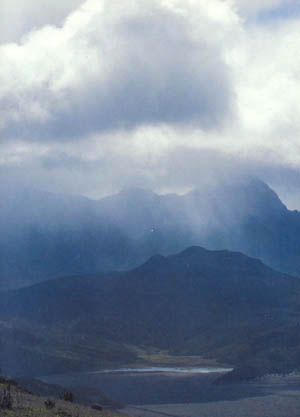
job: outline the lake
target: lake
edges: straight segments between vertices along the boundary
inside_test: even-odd
[[[126,368],[60,375],[44,377],[43,382],[59,384],[68,388],[88,387],[92,389],[100,389],[113,399],[127,406],[122,411],[133,417],[159,417],[163,416],[176,417],[242,417],[264,417],[268,416],[277,417],[300,417],[300,376],[291,379],[282,377],[278,377],[276,381],[265,380],[247,383],[219,385],[215,383],[219,376],[228,370],[227,368],[209,367],[144,367],[138,369]]]
[[[231,385],[218,385],[214,383],[220,375],[230,370],[229,368],[209,367],[186,368],[182,367],[151,367],[147,368],[126,368],[79,373],[49,376],[41,378],[44,382],[57,384],[71,389],[75,387],[85,387],[101,389],[106,394],[113,399],[117,400],[124,404],[130,404],[141,405],[146,404],[195,403],[212,401],[233,400],[248,397],[264,395],[261,389],[249,384],[237,384],[233,390]]]

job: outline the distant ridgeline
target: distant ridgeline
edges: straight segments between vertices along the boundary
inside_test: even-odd
[[[172,354],[201,355],[235,366],[237,378],[259,375],[272,372],[288,372],[300,368],[300,280],[272,269],[260,261],[237,252],[207,250],[200,247],[191,247],[178,254],[166,257],[159,255],[154,256],[141,266],[130,271],[66,277],[41,283],[33,286],[0,294],[0,367],[9,375],[37,375],[108,368],[136,362],[138,358],[138,347],[154,347],[167,350]]]
[[[250,256],[258,258],[274,268],[293,275],[300,275],[300,213],[296,211],[289,211],[270,188],[262,182],[256,180],[248,183],[215,187],[204,190],[196,190],[183,196],[172,194],[160,196],[150,191],[139,189],[128,189],[116,195],[97,201],[78,196],[53,194],[26,188],[13,187],[9,189],[0,184],[0,289],[14,288],[51,278],[75,274],[90,274],[105,271],[128,269],[138,266],[156,253],[166,255],[180,251],[189,246],[198,245],[213,249],[226,249],[240,251]]]

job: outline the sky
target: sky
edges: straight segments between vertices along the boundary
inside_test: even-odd
[[[149,188],[159,193],[184,192],[199,186],[257,176],[271,185],[290,208],[300,208],[300,54],[300,6],[297,0],[157,0],[0,0],[0,178],[5,181],[13,180],[57,192],[79,193],[96,199],[131,186]]]

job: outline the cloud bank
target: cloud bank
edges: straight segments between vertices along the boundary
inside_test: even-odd
[[[90,0],[68,18],[62,28],[48,26],[33,32],[23,39],[21,44],[10,44],[2,46],[1,50],[4,64],[0,72],[2,107],[2,139],[23,136],[26,140],[66,139],[97,131],[131,129],[141,125],[154,125],[158,123],[169,123],[174,124],[191,123],[208,129],[217,126],[230,114],[232,95],[227,68],[222,56],[220,36],[224,35],[230,12],[224,5],[224,18],[207,18],[207,7],[197,8],[197,20],[194,6],[175,9],[175,2],[170,5],[161,1],[132,1],[126,7],[122,1],[113,2]],[[219,28],[220,22],[225,28]]]
[[[298,105],[300,64],[300,27],[297,15],[267,21],[253,19],[253,15],[295,5],[292,0],[247,1],[239,0],[212,0],[208,2],[191,0],[136,0],[120,1],[97,0],[66,2],[60,9],[48,0],[44,0],[53,13],[40,9],[35,18],[27,19],[37,2],[28,2],[25,12],[19,11],[20,23],[14,33],[5,31],[0,46],[0,173],[2,178],[15,177],[53,190],[78,192],[95,197],[112,192],[129,185],[147,186],[159,191],[181,191],[221,177],[259,175],[279,190],[296,206],[300,204],[296,190],[300,158],[299,147],[300,117]],[[8,18],[16,4],[4,5]]]

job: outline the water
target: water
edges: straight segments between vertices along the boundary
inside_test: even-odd
[[[283,381],[275,385],[268,381],[222,385],[215,384],[216,380],[229,369],[206,367],[197,368],[169,367],[146,367],[137,369],[131,368],[124,368],[64,375],[49,376],[42,379],[46,382],[58,384],[75,391],[79,396],[85,390],[91,389],[92,393],[85,392],[87,403],[101,403],[101,399],[95,398],[95,389],[100,390],[112,399],[126,406],[124,412],[137,417],[159,417],[163,416],[180,417],[200,417],[231,417],[235,416],[256,417],[264,417],[268,415],[274,417],[298,417],[300,408],[300,389],[299,380],[290,384]]]
[[[263,394],[260,388],[246,384],[235,385],[234,389],[231,385],[223,386],[214,384],[218,377],[229,370],[228,368],[207,367],[195,368],[173,367],[147,367],[135,369],[133,368],[126,368],[71,374],[59,375],[44,377],[43,381],[49,383],[58,384],[70,389],[77,387],[97,388],[104,392],[107,396],[124,404],[133,404],[137,405],[150,404],[165,404],[196,403],[229,400],[236,400],[241,398],[259,396]]]
[[[204,374],[215,373],[230,372],[234,368],[202,367],[193,367],[189,368],[185,367],[148,367],[146,368],[128,368],[110,369],[91,372],[88,372],[89,375],[94,374],[103,374],[126,373],[168,373],[197,374]]]

